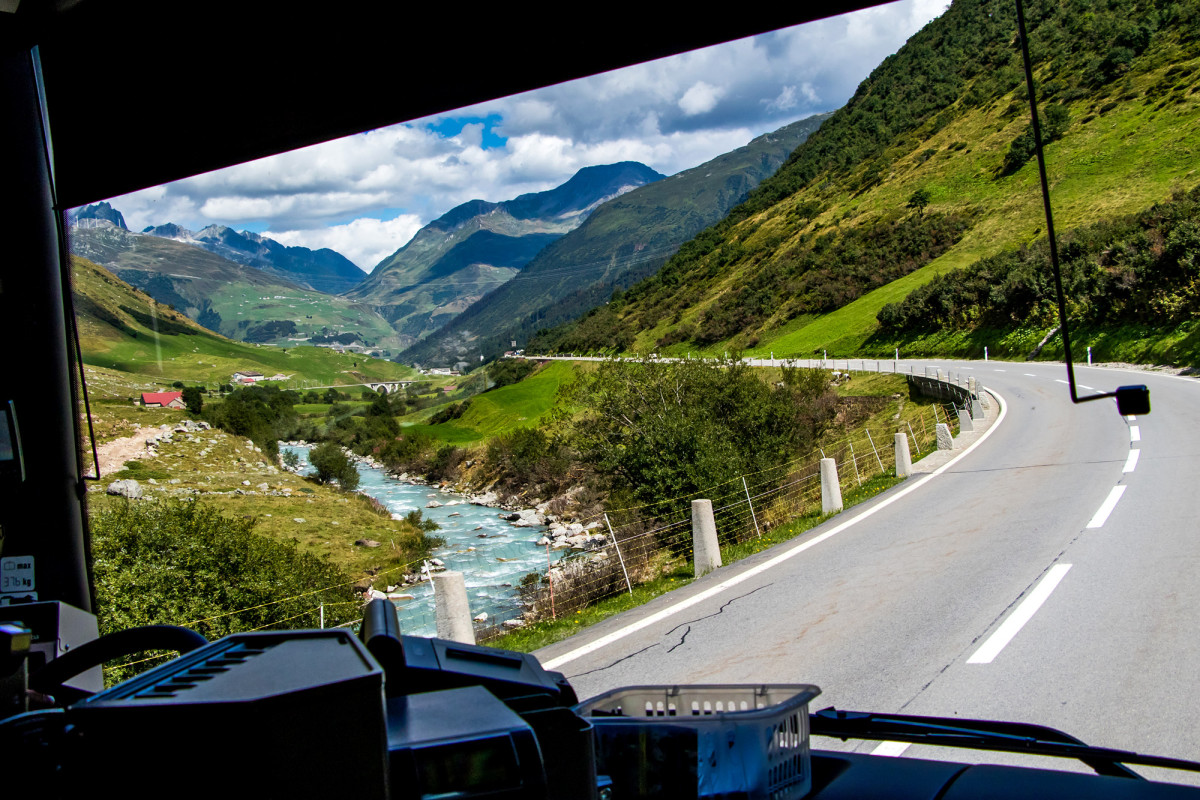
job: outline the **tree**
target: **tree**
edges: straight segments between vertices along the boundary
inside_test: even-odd
[[[360,477],[357,469],[339,446],[332,442],[326,442],[311,450],[309,460],[316,471],[315,479],[322,484],[336,482],[344,491],[352,491],[358,487]]]
[[[275,386],[253,386],[239,389],[229,394],[221,404],[209,406],[204,417],[225,431],[252,439],[269,457],[274,458],[278,451],[278,439],[285,438],[295,428],[297,417],[292,407],[295,397],[294,393],[281,391]]]
[[[915,211],[919,214],[923,213],[924,208],[930,203],[931,199],[930,193],[926,189],[922,188],[915,191],[910,197],[907,202],[907,207]]]
[[[194,415],[201,415],[203,404],[202,392],[199,387],[189,386],[182,389],[182,398],[188,412]]]
[[[708,492],[719,486],[742,491],[742,486],[729,483],[741,475],[756,474],[785,463],[812,448],[819,433],[832,421],[837,403],[828,387],[827,372],[787,370],[781,386],[770,386],[737,358],[716,363],[694,360],[671,362],[647,359],[639,362],[610,360],[572,386],[571,398],[584,409],[584,418],[576,429],[576,442],[581,453],[601,473],[611,476],[618,491],[629,491],[635,500],[645,503]]]
[[[287,450],[282,455],[282,462],[285,467],[292,470],[296,469],[299,464],[299,455],[293,450]]]

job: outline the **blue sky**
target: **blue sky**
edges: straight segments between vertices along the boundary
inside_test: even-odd
[[[485,117],[464,115],[438,118],[426,124],[425,128],[442,138],[449,138],[459,136],[466,125],[482,126],[480,141],[481,148],[486,150],[504,147],[508,139],[496,132],[496,127],[502,123],[503,119],[502,114],[494,113]]]
[[[133,230],[172,221],[194,231],[214,223],[261,233],[288,245],[334,248],[368,271],[410,239],[419,228],[469,199],[499,201],[560,185],[582,167],[634,159],[670,176],[748,143],[750,139],[804,117],[841,107],[873,68],[946,7],[945,0],[902,0],[894,3],[508,97],[431,118],[415,120],[110,199]]]

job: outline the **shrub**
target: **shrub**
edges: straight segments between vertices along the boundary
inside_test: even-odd
[[[315,478],[319,484],[327,484],[335,481],[344,491],[351,491],[357,488],[360,478],[358,471],[347,455],[343,451],[341,447],[331,442],[325,442],[310,451],[309,460],[316,471]]]
[[[294,543],[275,541],[254,532],[254,519],[226,517],[211,508],[192,501],[118,502],[92,515],[90,525],[97,612],[101,634],[157,623],[189,626],[211,640],[231,633],[264,627],[305,628],[317,624],[319,606],[325,602],[327,625],[351,621],[357,613],[350,577],[325,559],[300,550]],[[105,672],[111,684],[155,664],[151,662],[134,667],[116,666]]]

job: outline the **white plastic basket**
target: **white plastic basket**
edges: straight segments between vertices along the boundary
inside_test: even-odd
[[[639,686],[614,690],[581,703],[575,710],[594,724],[598,773],[612,778],[615,797],[668,796],[682,798],[740,797],[749,800],[793,800],[806,796],[811,788],[808,703],[820,693],[819,687],[805,684],[784,685],[729,685]]]

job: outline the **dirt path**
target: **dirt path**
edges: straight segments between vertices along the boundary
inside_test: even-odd
[[[105,477],[122,469],[125,462],[129,460],[149,458],[146,449],[146,440],[162,432],[161,427],[140,427],[133,435],[111,441],[98,447],[98,453],[101,477]]]

